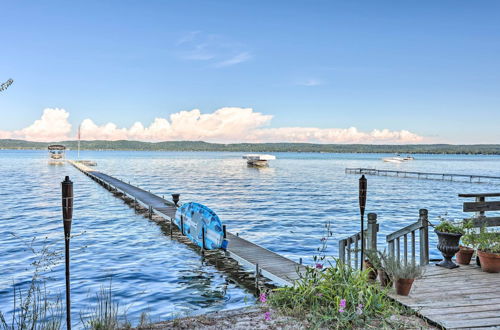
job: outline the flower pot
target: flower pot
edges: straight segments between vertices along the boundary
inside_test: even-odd
[[[455,255],[457,263],[464,265],[469,265],[473,254],[474,253],[474,249],[472,248],[461,246],[458,248],[460,249]]]
[[[451,269],[458,267],[451,259],[459,250],[459,241],[462,234],[448,233],[441,232],[437,230],[434,230],[438,236],[438,243],[437,248],[443,254],[444,260],[435,265],[446,268]]]
[[[366,260],[365,259],[363,268],[369,270],[368,276],[369,280],[373,281],[376,280],[377,276],[377,270],[369,260]]]
[[[500,271],[500,254],[498,253],[491,253],[478,250],[477,253],[480,260],[481,267],[483,271],[491,273],[499,273]]]
[[[396,292],[398,295],[408,296],[412,286],[414,279],[397,279],[395,282],[395,286]]]
[[[381,269],[379,269],[378,272],[380,282],[383,287],[391,287],[393,283],[391,278],[390,275],[385,272],[385,270]]]

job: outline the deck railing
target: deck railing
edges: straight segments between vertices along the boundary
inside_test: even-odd
[[[500,197],[500,193],[480,193],[478,194],[458,194],[459,197],[471,198],[475,198],[475,202],[463,202],[463,212],[475,212],[475,216],[471,218],[474,227],[481,227],[485,226],[490,227],[495,227],[500,226],[500,217],[487,217],[485,212],[490,211],[500,211],[500,200],[486,201],[485,198],[490,197]]]
[[[419,219],[418,221],[403,228],[393,233],[386,236],[386,241],[388,245],[389,255],[404,263],[406,266],[409,258],[412,263],[416,264],[417,246],[417,241],[416,237],[418,231],[418,243],[419,261],[420,265],[425,265],[429,263],[429,238],[428,229],[429,225],[428,218],[428,211],[425,209],[419,209]]]
[[[361,231],[349,237],[339,241],[339,259],[343,262],[354,266],[354,268],[359,269],[362,261],[360,260],[361,244]],[[377,215],[374,213],[368,213],[368,223],[367,228],[364,233],[364,247],[370,249],[377,249],[377,234],[379,229],[379,225],[377,223]],[[354,265],[352,264],[354,261]]]

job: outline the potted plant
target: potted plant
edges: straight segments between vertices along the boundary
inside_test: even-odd
[[[493,273],[500,273],[500,233],[496,232],[488,232],[484,226],[478,235],[478,241],[479,241],[477,254],[479,258],[481,267],[483,271]]]
[[[365,258],[364,263],[364,269],[368,270],[368,278],[373,281],[377,278],[379,268],[380,270],[381,268],[381,261],[378,254],[378,251],[373,249],[369,249],[365,251],[366,260]]]
[[[462,245],[459,245],[459,251],[455,255],[457,263],[464,265],[469,265],[472,257],[474,253],[474,247],[476,244],[477,238],[476,240],[477,234],[473,230],[473,224],[471,220],[465,220],[462,224],[462,228],[464,229],[465,233],[461,238]]]
[[[461,237],[464,233],[464,230],[460,227],[455,225],[447,220],[443,220],[440,224],[435,227],[435,231],[438,236],[438,243],[437,248],[442,254],[445,259],[435,265],[443,267],[450,269],[458,267],[451,259],[459,250],[459,241]]]
[[[398,295],[408,296],[412,286],[414,280],[421,277],[423,273],[423,267],[420,266],[413,263],[408,263],[406,264],[400,260],[391,257],[386,260],[386,270],[394,280],[395,289]]]
[[[383,287],[392,287],[393,283],[393,279],[389,271],[388,270],[390,267],[391,260],[384,250],[384,252],[382,252],[378,251],[378,256],[380,261],[378,270],[378,274],[380,282]]]

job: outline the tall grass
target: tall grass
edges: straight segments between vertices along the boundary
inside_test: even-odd
[[[25,290],[13,284],[13,309],[10,318],[0,310],[0,328],[4,330],[31,329],[36,330],[48,329],[46,330],[59,329],[61,326],[63,313],[61,300],[59,296],[52,298],[48,298],[52,295],[45,288],[46,279],[43,274],[52,270],[53,265],[57,264],[60,253],[52,249],[46,241],[39,250],[35,248],[36,237],[29,242],[24,244],[34,254],[34,260],[31,265],[35,268],[28,289]],[[22,240],[14,234],[13,236]]]

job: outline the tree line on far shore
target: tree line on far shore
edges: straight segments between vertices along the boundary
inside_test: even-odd
[[[229,144],[211,143],[200,141],[181,141],[149,142],[122,140],[114,141],[94,140],[92,141],[81,141],[80,148],[84,150],[126,150],[149,151],[207,151],[252,152],[310,152],[333,153],[382,153],[407,154],[500,154],[500,144],[481,144],[467,145],[433,144],[389,145],[359,144],[323,144],[301,143],[235,143]],[[0,149],[46,149],[49,144],[61,144],[72,150],[77,149],[79,141],[60,141],[49,143],[9,139],[0,139]]]

